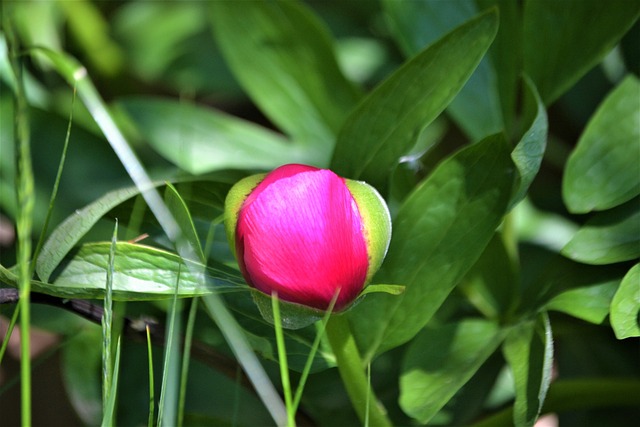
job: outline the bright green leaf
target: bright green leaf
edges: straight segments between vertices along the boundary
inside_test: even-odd
[[[618,290],[612,299],[610,318],[613,329],[618,339],[624,339],[630,337],[636,337],[640,336],[640,264],[635,264],[629,271],[623,279]]]
[[[545,305],[545,309],[563,312],[577,318],[596,324],[601,324],[609,313],[609,308],[613,297],[619,285],[619,281],[612,281],[596,285],[571,289],[559,294],[552,299]]]
[[[322,23],[302,4],[295,2],[228,2],[221,1],[211,3],[211,16],[216,39],[228,64],[241,84],[253,100],[276,125],[295,140],[310,144],[317,149],[320,156],[317,161],[325,166],[337,133],[346,114],[359,99],[358,93],[340,71],[334,54],[331,37]]]
[[[498,20],[496,10],[491,10],[459,27],[411,59],[382,83],[360,103],[347,119],[339,135],[331,167],[342,176],[364,180],[385,192],[389,177],[400,158],[414,146],[422,130],[440,114],[462,87],[478,64],[490,45],[497,31]]]
[[[190,173],[199,174],[226,168],[270,170],[285,163],[317,163],[316,159],[308,149],[272,131],[249,122],[215,110],[168,99],[140,98],[128,98],[119,103],[133,120],[138,132],[155,149],[168,160]]]
[[[511,369],[515,384],[516,396],[513,414],[513,423],[517,427],[533,426],[539,414],[551,381],[551,373],[553,358],[553,340],[548,316],[545,312],[535,321],[526,322],[511,330],[507,337],[503,346],[503,353]]]
[[[402,373],[400,377],[400,405],[406,413],[421,423],[427,423],[454,395],[473,375],[498,347],[502,341],[503,335],[497,324],[484,320],[467,320],[435,328],[425,328],[410,344],[402,364]]]
[[[623,36],[638,17],[640,10],[639,2],[624,0],[611,0],[606,2],[599,0],[561,1],[544,1],[530,0],[525,2],[523,31],[524,67],[525,71],[535,83],[544,102],[548,105],[569,89],[572,85],[607,54]]]
[[[548,123],[546,111],[534,85],[528,77],[525,77],[526,94],[525,99],[532,107],[527,108],[533,111],[533,119],[522,137],[515,147],[511,156],[518,170],[520,177],[519,183],[510,203],[512,207],[523,199],[540,168],[546,147],[548,127]]]
[[[580,262],[599,265],[608,264],[634,259],[640,257],[640,200],[635,199],[611,210],[597,213],[580,228],[572,239],[562,250],[563,255]]]
[[[640,83],[636,77],[630,75],[608,95],[589,122],[576,147],[568,159],[563,180],[563,198],[569,210],[575,213],[583,213],[611,208],[629,200],[640,193]]]
[[[116,248],[113,281],[113,300],[142,300],[171,298],[179,279],[178,297],[187,297],[215,293],[248,290],[239,272],[220,265],[205,267],[201,264],[183,260],[176,254],[159,249],[125,242],[118,242]],[[83,245],[58,267],[51,277],[52,284],[33,281],[31,290],[63,298],[102,298],[106,287],[106,282],[110,242],[97,242]],[[0,272],[2,280],[10,284],[16,279],[11,271],[5,270]]]
[[[405,201],[396,215],[391,243],[386,259],[373,281],[384,283],[399,283],[407,286],[401,295],[371,294],[348,313],[358,343],[366,359],[409,340],[424,326],[444,301],[450,292],[477,260],[490,240],[502,219],[513,183],[513,167],[506,142],[499,134],[466,148],[442,163],[427,180],[421,183]]]
[[[413,56],[457,26],[473,18],[478,12],[473,1],[465,0],[446,1],[436,0],[401,2],[393,0],[383,1],[384,8],[389,17],[393,34],[407,56]],[[501,131],[503,126],[496,74],[489,58],[485,57],[447,109],[456,122],[469,136],[473,140],[478,140],[483,137]]]

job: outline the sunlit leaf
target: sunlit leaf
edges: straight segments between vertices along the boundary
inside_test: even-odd
[[[342,176],[364,180],[385,192],[390,174],[402,155],[406,154],[415,144],[422,130],[440,114],[462,87],[478,64],[491,43],[497,31],[498,18],[495,10],[491,10],[457,28],[411,59],[371,92],[348,117],[339,135],[331,167]]]
[[[609,308],[613,297],[619,285],[619,281],[612,281],[606,283],[572,289],[559,294],[550,300],[545,306],[546,310],[551,310],[563,312],[577,318],[596,324],[601,324],[609,313]]]
[[[621,339],[640,336],[640,264],[636,264],[627,274],[623,279],[618,290],[612,299],[610,317],[612,326],[617,338]]]
[[[118,242],[116,246],[115,261],[115,268],[113,276],[113,300],[142,300],[171,298],[175,290],[176,282],[180,280],[179,297],[186,297],[224,292],[247,291],[246,285],[239,272],[222,265],[205,267],[201,264],[183,260],[176,254],[147,246],[125,242]],[[110,242],[84,244],[59,266],[50,278],[51,284],[38,281],[31,282],[34,291],[64,298],[102,298],[105,290]],[[9,270],[3,269],[0,273],[0,279],[12,285],[16,276]]]
[[[611,208],[629,200],[640,193],[640,126],[638,122],[640,115],[640,81],[635,77],[629,76],[608,95],[589,122],[576,147],[568,159],[563,180],[563,198],[569,210],[575,213],[583,213]]]
[[[504,336],[497,324],[483,320],[466,320],[456,323],[434,328],[427,328],[417,335],[410,345],[403,361],[400,379],[400,405],[405,412],[422,423],[427,423],[453,396],[471,377],[498,347]]]
[[[572,239],[562,250],[563,254],[577,261],[590,264],[608,264],[640,258],[640,200],[635,199],[616,208],[595,214],[580,228]]]
[[[370,358],[375,354],[408,341],[427,323],[456,285],[477,260],[493,235],[503,216],[512,187],[513,167],[506,142],[501,136],[494,136],[461,151],[441,164],[405,201],[400,208],[394,221],[393,235],[387,257],[374,281],[384,283],[398,283],[407,287],[401,295],[371,294],[348,313],[359,345],[366,358]]]

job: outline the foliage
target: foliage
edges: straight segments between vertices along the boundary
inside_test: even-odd
[[[621,426],[640,414],[640,370],[637,363],[640,303],[640,23],[640,4],[637,0],[552,2],[503,0],[411,1],[382,0],[378,2],[4,2],[0,50],[0,232],[17,227],[17,241],[0,242],[0,287],[20,289],[23,303],[0,305],[0,313],[10,318],[17,309],[23,332],[32,324],[62,336],[60,369],[68,399],[85,424],[254,425],[295,422],[313,425],[425,425],[533,425],[542,413],[558,412],[562,425],[583,425],[586,420]],[[393,232],[388,255],[372,282],[394,293],[370,292],[348,312],[297,330],[277,328],[262,318],[227,245],[222,220],[224,197],[240,178],[293,162],[330,168],[343,177],[366,181],[378,189],[392,210]],[[88,299],[105,309],[105,331],[62,310],[27,303],[32,301]],[[38,422],[39,401],[26,384],[44,388],[36,362],[22,364],[22,422]],[[167,336],[153,332],[149,316],[167,325]],[[126,337],[142,323],[143,344]],[[282,376],[286,406],[272,384]],[[10,382],[0,386],[0,395],[17,392]],[[17,411],[0,400],[2,416]],[[144,341],[156,343],[152,360]],[[22,332],[23,351],[29,349],[28,333]],[[185,298],[196,306],[189,315]]]

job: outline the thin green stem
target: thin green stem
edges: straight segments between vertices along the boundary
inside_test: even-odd
[[[146,325],[147,344],[148,356],[149,383],[149,408],[148,427],[152,427],[153,425],[155,408],[154,407],[155,402],[154,381],[153,358],[152,343],[150,330],[149,325]]]
[[[2,345],[0,347],[0,364],[1,364],[5,353],[8,346],[9,340],[12,334],[19,315],[20,309],[19,304],[15,309],[10,322],[7,329],[6,334],[2,341]]]
[[[364,364],[358,350],[346,317],[341,315],[331,316],[326,328],[326,333],[334,353],[341,378],[352,403],[353,407],[361,421],[375,427],[392,425],[383,406],[378,401],[372,389],[369,385],[365,370]],[[367,406],[368,398],[372,404]]]
[[[271,298],[276,338],[280,368],[281,380],[284,392],[285,402],[287,413],[287,425],[290,427],[295,427],[295,409],[293,405],[293,401],[289,373],[286,349],[285,345],[284,336],[281,320],[279,304],[279,300],[276,292],[272,292],[272,300]]]

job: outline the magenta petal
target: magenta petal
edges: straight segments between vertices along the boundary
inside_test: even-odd
[[[246,200],[239,214],[236,241],[239,261],[245,277],[250,284],[267,294],[276,291],[281,299],[321,309],[326,309],[335,293],[340,290],[336,306],[338,310],[353,301],[361,291],[365,281],[368,265],[368,257],[358,208],[343,179],[330,171],[299,165],[288,165],[275,170],[264,179]]]

